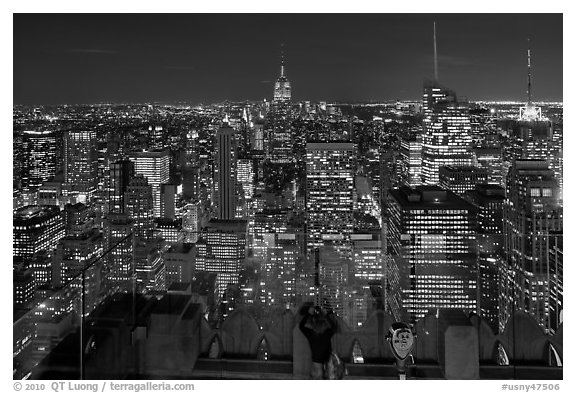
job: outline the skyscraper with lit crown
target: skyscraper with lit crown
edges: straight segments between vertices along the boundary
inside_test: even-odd
[[[461,166],[466,165],[472,165],[471,138],[471,127],[468,104],[457,98],[455,92],[442,86],[438,82],[438,64],[436,46],[436,26],[434,23],[434,81],[424,83],[423,106],[424,117],[423,122],[424,132],[422,136],[422,179],[424,184],[434,185],[439,183],[439,167],[447,165]]]
[[[273,102],[289,102],[291,99],[291,86],[285,74],[284,56],[282,53],[281,60],[281,71],[280,75],[275,84],[274,89],[274,97]]]

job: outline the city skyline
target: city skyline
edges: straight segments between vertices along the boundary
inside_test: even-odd
[[[14,36],[12,148],[13,263],[12,267],[13,379],[271,379],[563,379],[564,308],[564,202],[564,123],[562,47],[563,14],[322,14],[13,14]],[[45,104],[25,103],[27,99],[68,102]]]
[[[534,101],[562,101],[562,67],[562,14],[329,14],[74,14],[14,14],[14,104],[42,105],[111,102],[213,103],[226,100],[235,101],[272,99],[274,82],[280,74],[281,51],[285,52],[285,74],[294,86],[293,100],[356,102],[419,99],[422,80],[433,78],[433,21],[437,26],[439,81],[472,100],[509,100],[524,101],[526,97],[526,53],[529,38],[532,52],[532,88]],[[105,23],[106,31],[97,27]]]

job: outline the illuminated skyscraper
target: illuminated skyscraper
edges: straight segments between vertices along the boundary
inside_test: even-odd
[[[124,194],[125,212],[133,222],[133,228],[135,236],[141,239],[147,239],[151,238],[153,229],[153,205],[152,188],[148,183],[147,179],[142,175],[137,175],[130,180]]]
[[[418,135],[412,135],[402,139],[400,148],[401,166],[401,175],[400,173],[401,180],[404,184],[413,187],[422,184],[421,172],[422,170],[422,138]]]
[[[185,198],[199,198],[200,175],[198,141],[199,136],[197,130],[192,130],[187,134],[185,156],[185,164],[182,172],[183,194]]]
[[[97,145],[96,132],[85,130],[66,131],[64,140],[65,144],[64,153],[64,175],[65,181],[69,195],[76,197],[79,202],[91,201],[97,185],[98,177],[98,166]]]
[[[504,327],[512,312],[522,310],[534,317],[547,333],[553,333],[558,328],[562,304],[552,301],[560,298],[558,295],[563,281],[558,264],[558,249],[561,255],[563,224],[563,209],[559,202],[559,194],[558,183],[545,161],[537,160],[516,160],[510,170],[507,181],[507,197],[504,204],[504,230],[507,261],[504,267],[500,300],[500,328]]]
[[[254,192],[254,178],[253,161],[250,159],[238,159],[238,166],[237,181],[241,186],[244,192],[244,197],[249,200],[252,199]]]
[[[291,99],[291,86],[285,74],[284,56],[282,53],[281,60],[281,71],[280,75],[275,84],[274,89],[274,95],[273,102],[289,102]]]
[[[498,333],[499,329],[499,280],[501,267],[504,262],[503,207],[505,196],[505,190],[498,185],[490,184],[476,185],[474,190],[467,191],[463,197],[475,206],[477,228],[477,251],[479,275],[479,310],[482,317],[492,329],[494,333]]]
[[[160,150],[164,149],[164,142],[163,127],[160,125],[150,125],[148,129],[148,144],[150,150]]]
[[[290,111],[291,89],[290,83],[285,76],[284,67],[284,57],[282,54],[281,67],[281,74],[275,84],[273,101],[271,110],[268,115],[267,120],[268,146],[270,159],[274,162],[283,163],[293,162],[293,155],[292,150],[294,142],[293,133],[290,122]]]
[[[235,218],[236,208],[236,198],[237,164],[236,133],[234,129],[225,123],[218,131],[216,135],[215,158],[214,167],[215,189],[216,196],[215,200],[216,204],[217,219],[231,219]]]
[[[133,288],[134,282],[133,278],[135,273],[134,258],[134,236],[130,236],[133,230],[134,221],[125,214],[110,213],[107,217],[104,223],[104,250],[110,250],[106,256],[106,260],[104,266],[104,276],[107,282],[110,286],[119,288],[122,292],[130,292]]]
[[[15,211],[13,217],[13,257],[31,258],[37,252],[43,250],[53,250],[56,246],[58,242],[65,234],[65,227],[63,218],[59,208],[55,206],[26,206]]]
[[[74,236],[67,236],[61,239],[54,253],[52,264],[52,284],[57,287],[63,286],[73,278],[77,276],[92,262],[102,255],[103,251],[103,239],[102,234],[98,231],[90,231]]]
[[[196,243],[198,239],[200,228],[200,220],[201,206],[200,201],[196,200],[186,205],[184,209],[184,214],[182,218],[182,229],[184,233],[184,243]]]
[[[124,194],[128,185],[134,174],[134,164],[131,160],[125,160],[117,161],[110,164],[109,189],[108,200],[110,213],[123,213],[125,205],[124,198]]]
[[[57,143],[55,133],[50,131],[23,131],[20,141],[21,145],[18,149],[20,152],[20,162],[16,162],[19,157],[15,157],[15,165],[20,167],[20,173],[21,189],[27,190],[39,187],[56,174],[56,157]]]
[[[462,196],[466,191],[475,189],[476,184],[482,184],[487,183],[487,175],[486,171],[480,168],[472,166],[456,166],[448,165],[440,167],[439,172],[439,184],[441,187],[452,191],[458,195]]]
[[[161,151],[148,151],[135,153],[133,159],[135,166],[135,173],[140,174],[147,178],[148,184],[152,186],[153,207],[154,217],[161,217],[161,185],[168,182],[170,174],[169,172],[170,158],[168,149]]]
[[[502,176],[503,158],[501,148],[475,148],[473,151],[473,165],[484,170],[487,172],[487,183],[491,184],[502,185],[503,178]]]
[[[353,214],[354,203],[355,143],[307,143],[306,148],[306,216],[308,251],[324,245],[324,241],[337,241],[343,244],[349,244],[350,235],[353,230],[354,223]]]
[[[472,165],[471,142],[471,127],[467,103],[459,102],[453,92],[434,83],[425,85],[423,105],[424,111],[424,132],[422,136],[422,176],[424,184],[434,185],[439,183],[439,167],[447,165]]]
[[[243,220],[225,220],[213,219],[208,223],[196,245],[198,249],[196,265],[196,269],[210,272],[217,273],[217,281],[218,297],[220,298],[229,284],[238,284],[240,271],[245,261],[247,249],[247,221]]]
[[[475,215],[473,206],[450,191],[444,190],[437,186],[422,186],[413,188],[405,187],[390,190],[388,204],[388,223],[389,239],[395,266],[393,270],[398,271],[399,277],[395,287],[390,288],[390,297],[389,302],[393,316],[399,320],[406,318],[413,322],[425,316],[430,310],[450,308],[477,312],[478,303],[477,296],[477,278],[478,273],[474,243],[475,237]]]

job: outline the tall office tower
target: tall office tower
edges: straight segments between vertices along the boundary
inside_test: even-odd
[[[473,165],[486,171],[487,175],[487,183],[491,184],[502,185],[503,178],[502,174],[503,158],[501,148],[473,148]]]
[[[203,231],[200,238],[196,244],[198,251],[196,263],[196,270],[217,273],[217,283],[218,297],[220,298],[229,284],[238,284],[239,280],[239,273],[245,261],[247,249],[247,220],[226,220],[212,219]]]
[[[439,167],[447,165],[472,165],[471,142],[472,142],[470,133],[471,129],[467,103],[459,102],[455,94],[435,84],[424,86],[424,132],[422,136],[422,176],[424,184],[434,185],[439,183]]]
[[[547,333],[552,333],[557,329],[561,305],[551,305],[551,293],[558,293],[558,288],[554,288],[555,280],[551,280],[552,272],[557,270],[550,258],[550,250],[558,245],[563,232],[563,210],[559,200],[559,192],[557,180],[545,161],[539,160],[516,160],[511,167],[507,180],[507,197],[504,204],[504,222],[505,248],[507,263],[504,267],[500,304],[500,327],[503,328],[511,314],[517,310],[522,310],[534,317]]]
[[[141,239],[151,239],[154,227],[152,187],[148,183],[147,179],[142,175],[135,175],[130,181],[124,193],[124,212],[133,222],[133,227],[134,235]]]
[[[497,335],[499,329],[499,314],[498,310],[499,298],[499,270],[504,262],[503,215],[503,206],[505,198],[505,190],[498,185],[488,184],[476,185],[474,190],[467,191],[463,197],[475,206],[476,210],[477,251],[479,275],[479,304],[480,314]]]
[[[411,188],[403,186],[389,191],[388,214],[388,223],[389,239],[395,266],[390,271],[397,271],[398,279],[389,280],[391,286],[388,302],[394,317],[398,320],[406,319],[413,323],[427,314],[430,310],[450,308],[477,312],[477,277],[478,273],[474,243],[475,235],[475,215],[473,206],[449,190],[444,190],[437,186],[422,186]]]
[[[290,83],[285,76],[284,61],[284,57],[282,54],[281,65],[281,73],[275,84],[271,111],[268,113],[267,120],[268,138],[269,140],[268,153],[272,162],[285,163],[293,162],[293,157],[292,150],[294,142],[292,128],[290,122],[290,111],[291,89]]]
[[[298,244],[294,233],[271,233],[263,235],[266,240],[267,252],[262,258],[263,261],[261,273],[262,280],[261,285],[261,290],[263,293],[263,302],[267,305],[281,305],[285,307],[295,306],[296,294],[296,268],[299,252]]]
[[[97,144],[96,132],[87,130],[73,131],[72,130],[65,133],[64,144],[64,176],[69,195],[76,196],[78,201],[83,202],[90,202],[96,189],[98,178],[98,167]]]
[[[284,100],[273,104],[271,112],[269,112],[267,120],[268,142],[268,155],[271,161],[277,163],[289,163],[294,161],[293,149],[294,141],[290,117],[290,109],[288,104]]]
[[[244,192],[244,197],[249,200],[253,198],[254,192],[254,180],[253,161],[248,158],[244,159],[238,159],[237,176],[237,181],[241,186]]]
[[[511,134],[512,147],[510,152],[509,159],[511,162],[515,159],[545,160],[548,164],[549,168],[553,171],[561,191],[563,184],[563,161],[562,131],[561,127],[555,125],[549,120],[543,118],[539,121],[519,121],[514,123],[512,127]]]
[[[473,166],[456,166],[448,165],[440,167],[439,172],[439,184],[442,188],[447,189],[461,196],[467,191],[475,189],[476,184],[482,184],[487,183],[487,172],[480,168]]]
[[[402,138],[400,148],[400,166],[401,170],[400,179],[403,184],[412,187],[422,184],[421,174],[422,166],[422,136],[413,134],[405,138]]]
[[[113,162],[110,164],[109,187],[109,192],[108,196],[109,202],[109,213],[114,213],[119,214],[124,213],[125,202],[124,199],[124,194],[128,185],[134,174],[134,163],[127,159],[119,161]]]
[[[307,143],[306,148],[306,204],[307,246],[309,251],[322,246],[327,241],[336,241],[345,246],[349,246],[350,235],[353,231],[354,221],[353,217],[354,199],[355,149],[354,143]]]
[[[155,126],[150,125],[148,128],[148,142],[149,150],[160,150],[164,149],[164,142],[163,127],[160,125],[153,125]]]
[[[196,130],[192,130],[186,135],[185,154],[185,164],[182,173],[183,195],[185,198],[192,199],[199,197],[200,167],[199,166],[199,145],[198,143],[199,135]]]
[[[24,131],[21,136],[21,144],[20,153],[21,151],[20,176],[21,187],[24,191],[40,187],[45,182],[55,175],[56,169],[57,142],[55,133],[51,131]]]
[[[135,165],[135,173],[140,174],[147,178],[148,184],[152,186],[153,206],[154,217],[161,217],[161,185],[168,182],[170,174],[169,166],[170,164],[170,158],[168,149],[161,151],[148,151],[135,153],[132,159]]]
[[[102,255],[103,251],[103,238],[101,233],[95,230],[72,236],[67,236],[61,239],[54,253],[52,264],[52,285],[55,287],[61,287],[77,276],[92,262]]]
[[[216,134],[216,145],[214,169],[215,187],[216,217],[223,220],[235,218],[236,210],[236,194],[235,194],[237,175],[237,164],[236,133],[234,129],[225,123]]]
[[[25,206],[15,211],[13,215],[13,257],[31,258],[37,252],[43,250],[51,250],[55,248],[59,240],[65,236],[65,228],[64,221],[59,208],[55,206]]]
[[[134,283],[133,276],[135,272],[134,259],[134,236],[132,234],[134,222],[125,214],[110,213],[106,218],[104,225],[104,250],[108,251],[105,262],[104,277],[106,281],[106,285],[124,292],[128,292],[132,291]]]
[[[291,87],[290,83],[285,75],[284,56],[282,52],[281,61],[281,70],[280,75],[275,84],[274,88],[274,92],[273,103],[280,102],[290,102],[291,98]]]
[[[187,204],[184,208],[184,213],[182,219],[182,229],[184,233],[184,243],[195,243],[197,242],[200,230],[200,221],[201,205],[200,201],[196,200]]]

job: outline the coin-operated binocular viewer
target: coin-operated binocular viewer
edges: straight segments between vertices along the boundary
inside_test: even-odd
[[[396,359],[396,367],[398,371],[399,379],[402,380],[406,379],[406,362],[411,352],[414,342],[414,335],[409,325],[402,322],[394,322],[390,328],[386,338],[389,342],[392,352]]]

